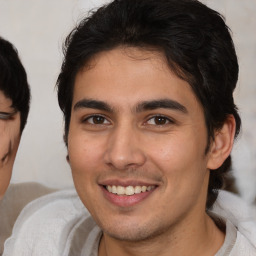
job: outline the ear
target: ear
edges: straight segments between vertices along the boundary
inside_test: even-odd
[[[233,146],[235,133],[236,124],[235,119],[233,115],[229,115],[225,121],[221,129],[216,131],[215,134],[214,140],[211,144],[208,161],[207,164],[207,168],[213,170],[219,168],[230,154]]]

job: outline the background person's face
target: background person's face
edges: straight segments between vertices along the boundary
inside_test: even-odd
[[[160,54],[145,51],[134,48],[126,48],[125,50],[117,49],[99,54],[90,64],[90,68],[83,70],[76,76],[68,141],[68,149],[71,168],[75,185],[81,199],[105,234],[118,239],[137,241],[168,232],[183,224],[187,228],[198,221],[202,221],[204,215],[209,173],[207,168],[208,158],[205,154],[205,150],[207,142],[207,133],[202,109],[188,83],[180,79],[170,71],[163,58]],[[126,193],[128,195],[117,195],[116,192],[120,194]]]
[[[4,93],[0,90],[0,198],[1,200],[9,184],[11,176],[12,170],[13,165],[18,147],[20,139],[20,116],[19,112],[15,113],[15,111],[12,107],[12,102],[9,98],[5,97]]]

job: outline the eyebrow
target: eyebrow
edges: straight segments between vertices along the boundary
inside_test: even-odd
[[[168,99],[161,99],[157,100],[146,101],[139,103],[136,107],[136,112],[141,112],[149,110],[153,110],[161,108],[168,109],[177,110],[185,114],[189,112],[188,111],[186,107],[178,102],[174,100]],[[90,99],[83,99],[79,101],[74,105],[74,110],[82,109],[83,108],[87,108],[96,109],[112,113],[114,112],[113,108],[108,104],[102,101]]]
[[[89,99],[83,99],[79,101],[74,105],[74,110],[76,110],[84,108],[88,108],[102,110],[108,112],[113,112],[113,109],[106,103],[102,101]]]
[[[168,109],[177,110],[185,114],[189,112],[188,111],[186,107],[178,102],[174,100],[168,99],[158,99],[160,100],[146,101],[141,103],[136,107],[136,111],[139,112],[145,111],[148,110],[152,110],[161,108]]]

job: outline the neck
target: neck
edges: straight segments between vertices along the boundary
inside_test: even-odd
[[[157,255],[162,256],[177,255],[190,256],[192,251],[193,254],[198,256],[215,255],[222,245],[224,241],[225,235],[217,227],[210,217],[205,213],[203,218],[198,219],[200,223],[194,220],[193,222],[185,223],[177,229],[175,227],[157,236],[148,238],[147,240],[141,241],[121,241],[111,237],[104,233],[99,248],[99,256],[111,256],[115,255],[124,256],[138,256],[145,255],[150,256]]]

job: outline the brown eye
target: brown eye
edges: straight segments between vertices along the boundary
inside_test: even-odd
[[[103,124],[105,119],[106,118],[104,118],[100,116],[94,116],[92,119],[93,123],[96,124]]]
[[[173,123],[170,119],[164,116],[155,116],[151,118],[147,121],[148,124],[153,125],[162,126],[168,124]]]
[[[156,125],[162,125],[166,124],[167,120],[165,117],[158,116],[154,118],[156,120],[154,120]]]
[[[85,119],[85,123],[86,122],[90,124],[97,125],[109,124],[109,121],[104,117],[100,115],[93,115],[95,116],[91,116]]]

